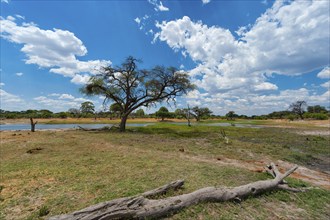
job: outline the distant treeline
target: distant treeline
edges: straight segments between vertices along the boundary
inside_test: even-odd
[[[213,113],[206,108],[201,108],[195,107],[189,110],[185,109],[178,109],[173,112],[169,112],[165,107],[161,107],[159,110],[154,113],[150,114],[145,114],[142,109],[137,110],[137,111],[130,114],[130,118],[156,118],[164,120],[164,118],[169,119],[187,119],[188,117],[192,119],[194,118],[198,120],[215,119],[225,119],[229,120],[242,119],[254,119],[258,120],[275,119],[282,119],[295,120],[302,117],[295,112],[288,110],[280,111],[276,111],[266,115],[254,115],[250,116],[244,115],[237,115],[234,111],[230,111],[225,115],[222,116],[218,115],[210,114]],[[0,119],[36,118],[109,118],[111,119],[120,118],[120,112],[116,111],[101,111],[97,112],[87,111],[82,111],[79,109],[74,109],[72,108],[65,112],[59,112],[55,113],[47,109],[39,110],[13,111],[8,111],[0,109]],[[326,108],[319,105],[309,106],[304,110],[302,115],[303,119],[308,119],[325,120],[329,118],[330,112]],[[196,114],[193,110],[194,108],[198,110],[208,110],[208,112],[200,115]]]

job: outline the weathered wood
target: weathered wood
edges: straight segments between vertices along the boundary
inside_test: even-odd
[[[138,196],[121,198],[97,204],[72,213],[51,217],[50,220],[86,220],[127,219],[141,219],[150,218],[155,219],[171,215],[189,206],[203,202],[213,202],[236,201],[240,201],[248,196],[259,194],[263,192],[275,189],[283,189],[297,192],[301,190],[297,190],[289,187],[282,181],[299,167],[295,166],[283,174],[282,174],[273,163],[266,168],[274,177],[274,179],[259,181],[244,185],[232,188],[226,188],[208,187],[200,189],[190,193],[161,199],[149,199],[148,197],[166,193],[169,189],[177,189],[183,186],[184,180],[178,180],[162,187],[144,193]]]
[[[39,122],[36,122],[38,121],[34,122],[32,116],[30,119],[31,128],[31,132],[35,132],[35,125]]]
[[[101,127],[103,128],[97,128],[93,129],[85,128],[80,126],[76,126],[78,127],[78,129],[85,131],[109,131],[115,128],[118,128],[118,126],[114,125],[110,126],[112,127],[107,126]]]

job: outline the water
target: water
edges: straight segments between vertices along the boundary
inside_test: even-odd
[[[58,129],[71,129],[78,128],[78,126],[88,129],[96,129],[101,128],[107,126],[111,127],[114,124],[37,124],[36,126],[36,130]],[[31,125],[29,124],[2,124],[1,126],[0,124],[0,129],[1,131],[10,130],[29,130],[31,129]],[[127,127],[141,127],[150,125],[155,123],[143,123],[139,124],[126,124]]]
[[[194,123],[196,122],[190,124],[193,126],[211,126],[228,127],[233,126],[241,128],[261,128],[266,127],[261,125],[244,124],[240,124],[224,123]],[[169,122],[170,124],[181,125],[187,125],[187,122]]]
[[[111,127],[111,126],[115,124],[37,124],[36,126],[36,130],[63,129],[71,129],[78,128],[78,126],[88,129],[98,129],[107,126]],[[221,123],[220,123],[192,123],[192,126],[215,126],[224,127],[235,126],[241,128],[261,128],[265,127],[261,125],[241,124]],[[0,129],[1,131],[10,130],[30,130],[31,128],[30,124],[2,124],[4,125],[0,125]],[[155,124],[155,123],[129,123],[125,125],[128,127],[142,127]],[[170,124],[183,125],[187,125],[187,122],[166,122]]]

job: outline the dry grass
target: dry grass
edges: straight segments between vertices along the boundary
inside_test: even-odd
[[[177,179],[186,179],[186,187],[181,191],[175,193],[186,193],[205,186],[235,186],[262,179],[269,178],[266,174],[251,171],[241,168],[193,160],[192,157],[215,158],[222,156],[243,160],[268,158],[273,159],[283,159],[290,150],[280,147],[284,143],[298,145],[294,140],[300,136],[294,132],[291,139],[288,132],[275,129],[252,130],[232,127],[225,128],[232,142],[227,146],[219,136],[218,128],[192,127],[167,125],[163,125],[141,128],[133,128],[125,133],[109,132],[57,131],[48,131],[31,133],[27,131],[15,132],[1,132],[1,188],[0,219],[39,219],[40,210],[51,211],[47,216],[73,211],[99,202],[121,197],[135,195]],[[217,204],[201,204],[187,209],[171,218],[175,219],[299,219],[303,218],[312,219],[327,219],[329,212],[323,204],[330,204],[330,191],[319,189],[314,189],[307,193],[295,194],[284,192],[273,192],[257,198],[250,198],[240,204],[231,203]],[[323,146],[328,139],[319,139],[317,143],[309,143],[311,148]],[[288,133],[288,140],[283,140],[276,143],[273,138],[281,136]],[[305,186],[303,182],[291,179],[290,183],[296,186]],[[262,148],[270,144],[273,148]],[[274,153],[284,149],[284,153]],[[324,155],[326,151],[316,151]],[[184,152],[178,150],[184,148]]]

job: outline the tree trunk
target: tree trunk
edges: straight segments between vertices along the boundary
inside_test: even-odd
[[[268,171],[275,179],[259,181],[244,185],[232,188],[226,188],[208,187],[200,189],[190,193],[166,198],[160,199],[152,199],[155,195],[164,194],[171,189],[176,189],[181,188],[184,182],[183,180],[179,180],[154,190],[146,192],[138,196],[121,198],[97,204],[72,213],[51,217],[50,220],[61,220],[96,219],[104,220],[115,219],[156,219],[171,215],[187,207],[203,202],[241,201],[241,199],[274,189],[282,189],[297,192],[301,190],[288,187],[284,181],[284,179],[297,169],[297,166],[292,168],[284,174],[280,173],[275,165],[273,164],[267,167]]]
[[[126,127],[126,123],[128,116],[127,115],[123,115],[121,118],[120,126],[119,127],[119,131],[121,132],[125,132]]]
[[[34,122],[32,116],[30,119],[31,128],[31,132],[35,132],[35,125],[39,122],[36,122],[38,121]]]

